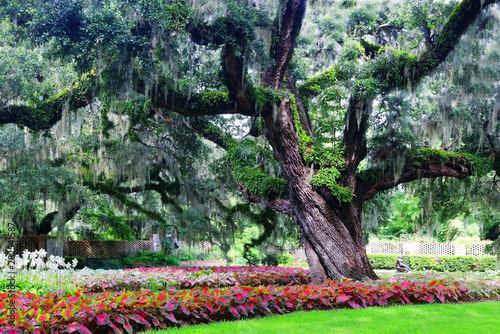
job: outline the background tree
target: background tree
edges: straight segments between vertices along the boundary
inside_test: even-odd
[[[341,1],[326,5],[321,1],[312,1],[306,17],[306,0],[293,0],[250,4],[246,1],[204,3],[176,1],[113,1],[85,2],[74,0],[49,3],[32,2],[5,4],[2,15],[9,17],[14,44],[27,38],[46,49],[50,56],[71,64],[87,76],[58,95],[42,101],[10,100],[0,110],[0,122],[21,124],[35,130],[49,129],[62,119],[62,105],[72,110],[85,106],[99,109],[104,124],[103,133],[116,122],[109,116],[123,110],[133,126],[144,124],[159,128],[158,137],[166,124],[176,124],[213,142],[226,151],[226,158],[237,185],[247,200],[293,217],[299,227],[314,281],[319,283],[327,277],[363,279],[376,277],[367,260],[361,221],[363,204],[377,194],[400,184],[423,178],[485,176],[493,167],[498,139],[497,107],[476,110],[464,103],[460,116],[471,114],[476,117],[462,123],[454,120],[456,103],[439,103],[435,113],[426,113],[425,102],[431,95],[428,89],[439,89],[438,80],[454,63],[447,62],[463,39],[484,40],[494,31],[496,19],[493,11],[485,9],[496,1],[467,0],[439,5],[429,1],[412,3],[417,9],[396,2],[387,4]],[[249,117],[251,136],[263,135],[267,142],[239,136],[226,127],[222,113]],[[121,183],[107,184],[101,175],[85,172],[86,185],[128,201],[116,191]],[[326,41],[312,44],[299,38],[302,25],[313,30]],[[487,147],[480,140],[473,151],[464,140],[462,127],[471,128],[467,136],[489,138]],[[490,53],[484,44],[478,42],[468,61],[484,60]],[[432,128],[436,121],[425,114],[441,115],[440,132],[415,131]],[[135,184],[133,173],[119,181],[131,189]],[[472,86],[474,76],[465,76],[461,86]],[[467,68],[461,60],[456,69],[460,75]],[[167,174],[155,181],[155,186],[167,180]],[[443,92],[444,101],[459,101],[448,99],[449,92]],[[463,90],[463,96],[470,98],[470,90]],[[323,71],[315,76],[316,67]],[[303,54],[312,48],[314,54]]]

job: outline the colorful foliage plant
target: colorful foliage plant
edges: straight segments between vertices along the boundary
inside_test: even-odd
[[[85,293],[80,290],[73,294],[49,293],[45,295],[25,294],[18,293],[13,296],[7,293],[0,294],[0,333],[133,333],[143,330],[202,323],[284,313],[301,310],[313,310],[343,308],[364,308],[370,306],[382,306],[398,304],[468,301],[473,298],[466,286],[458,282],[448,282],[441,280],[435,280],[425,283],[414,281],[393,281],[385,282],[377,281],[358,283],[348,280],[330,281],[322,285],[298,285],[279,287],[268,286],[248,287],[228,287],[220,289],[196,288],[189,290],[171,290],[154,292],[150,290],[95,293]],[[7,312],[12,302],[15,307],[15,326],[9,324]]]
[[[147,289],[160,290],[169,287],[180,289],[187,289],[197,287],[212,287],[272,285],[279,286],[310,283],[309,271],[301,268],[263,267],[208,267],[172,268],[138,268],[130,270],[104,271],[100,272],[90,271],[83,271],[75,273],[75,283],[86,292],[96,292],[115,291]]]

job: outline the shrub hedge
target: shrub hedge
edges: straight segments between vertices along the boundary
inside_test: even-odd
[[[487,255],[478,257],[479,256],[459,256],[437,255],[413,255],[409,256],[403,256],[404,263],[408,265],[414,270],[431,270],[443,272],[445,271],[452,272],[483,271],[496,269],[495,261],[495,257]],[[399,254],[367,254],[373,269],[394,269]]]
[[[144,250],[132,257],[125,257],[124,260],[125,264],[129,265],[133,263],[145,263],[143,264],[151,263],[155,266],[178,266],[179,264],[178,259],[171,255],[165,255],[160,252],[155,252]]]

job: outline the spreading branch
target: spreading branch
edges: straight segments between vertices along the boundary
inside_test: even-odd
[[[100,182],[84,181],[84,185],[91,189],[110,196],[117,199],[121,203],[125,206],[133,209],[144,214],[152,219],[156,220],[162,225],[166,225],[168,224],[163,215],[157,212],[146,209],[136,202],[128,198],[126,193],[123,193],[114,187],[109,185],[105,183]]]
[[[58,215],[61,217],[62,221],[66,223],[73,218],[77,214],[81,207],[81,203],[78,203],[65,210],[59,211],[54,211],[49,213],[45,215],[40,224],[36,226],[36,235],[45,235],[51,232],[53,228],[52,224],[56,219]]]
[[[28,127],[32,130],[37,131],[49,130],[61,119],[64,107],[69,109],[67,110],[73,111],[91,104],[93,98],[92,85],[93,80],[89,80],[91,77],[87,75],[82,78],[82,82],[75,84],[69,89],[65,89],[60,93],[33,106],[25,105],[8,105],[0,108],[0,124],[16,124]]]
[[[194,94],[185,94],[175,90],[171,86],[168,95],[162,90],[157,90],[153,95],[153,103],[184,116],[196,116],[226,114],[238,114],[250,116],[257,116],[255,90],[247,78],[246,66],[248,55],[248,43],[255,38],[253,30],[247,27],[230,16],[223,16],[216,19],[211,23],[203,22],[193,22],[186,28],[191,35],[191,41],[196,44],[214,47],[222,47],[222,73],[228,93],[211,91]],[[139,93],[146,93],[146,84],[142,84],[138,86]]]
[[[368,200],[378,193],[395,187],[399,184],[405,183],[425,178],[450,177],[462,179],[475,174],[483,174],[491,168],[490,164],[484,161],[485,159],[467,154],[460,155],[455,153],[430,149],[421,149],[416,152],[411,152],[406,155],[406,160],[399,173],[390,168],[376,167],[365,171],[358,176],[357,190],[357,194],[364,194],[363,200]]]
[[[245,108],[241,105],[230,100],[228,93],[213,91],[208,91],[189,95],[187,92],[180,92],[170,88],[168,91],[158,89],[152,92],[148,91],[145,83],[141,83],[135,89],[137,93],[151,96],[151,101],[156,108],[162,108],[186,117],[207,116],[225,114],[238,114],[251,116],[256,114],[255,108]],[[158,87],[165,87],[165,85],[159,84]]]
[[[278,37],[278,42],[274,50],[274,64],[263,74],[262,79],[264,86],[276,89],[280,89],[286,71],[294,51],[295,42],[301,27],[306,8],[306,0],[290,0],[284,5],[281,26],[276,28],[275,33]]]
[[[214,143],[227,151],[234,149],[235,146],[238,145],[238,141],[233,138],[229,135],[224,133],[215,125],[202,119],[197,118],[191,122],[184,121],[184,125],[189,129],[204,138]],[[238,186],[242,193],[249,202],[262,204],[276,211],[289,215],[293,215],[292,207],[287,193],[279,196],[274,193],[270,196],[262,196],[255,192],[249,190],[248,186],[242,181],[235,178]],[[233,170],[239,166],[233,166],[228,162],[230,168]],[[261,177],[265,180],[266,176],[262,173]]]
[[[435,40],[429,48],[417,58],[408,51],[399,55],[396,59],[389,60],[385,54],[376,55],[381,48],[362,39],[361,42],[371,57],[377,58],[377,62],[369,77],[378,78],[380,82],[379,88],[384,92],[388,92],[398,87],[404,87],[410,82],[414,82],[418,81],[436,69],[438,65],[442,63],[458,42],[460,38],[467,30],[484,8],[492,4],[499,2],[500,0],[463,0],[456,8],[450,16],[447,22]],[[308,97],[315,96],[319,94],[326,88],[335,84],[340,80],[347,80],[351,77],[345,77],[343,73],[337,67],[333,67],[322,74],[308,80],[299,88],[301,96],[304,100]],[[377,33],[387,25],[383,24],[378,28]]]
[[[381,88],[383,91],[388,92],[398,87],[403,87],[410,82],[418,81],[436,69],[446,58],[450,52],[454,49],[460,38],[463,35],[485,7],[498,2],[500,0],[463,0],[455,9],[450,16],[440,33],[436,36],[435,41],[418,59],[409,53],[405,53],[397,57],[392,61],[388,61],[385,55],[378,56],[381,60],[375,68],[372,75],[382,82]]]

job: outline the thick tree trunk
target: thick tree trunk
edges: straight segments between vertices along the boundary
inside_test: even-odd
[[[351,278],[356,280],[377,279],[376,275],[372,269],[367,258],[364,243],[354,239],[347,226],[355,225],[361,230],[361,219],[354,221],[349,217],[340,217],[332,210],[322,197],[309,188],[306,187],[300,191],[301,195],[295,198],[295,214],[297,223],[299,224],[314,282],[318,283],[324,280],[319,274],[323,270],[329,278],[336,279]],[[355,203],[345,203],[341,204],[350,207],[352,211],[360,211],[355,207]]]
[[[376,279],[376,275],[369,264],[362,239],[361,226],[361,202],[356,199],[349,203],[340,203],[334,200],[329,202],[317,192],[310,184],[311,167],[305,165],[299,150],[298,136],[294,127],[290,101],[285,99],[280,106],[271,116],[265,117],[265,124],[264,133],[272,147],[275,157],[281,164],[284,176],[291,189],[291,201],[293,209],[293,215],[300,228],[301,234],[313,277],[313,282],[318,283],[323,282],[326,277],[333,279],[352,278],[357,280]]]

